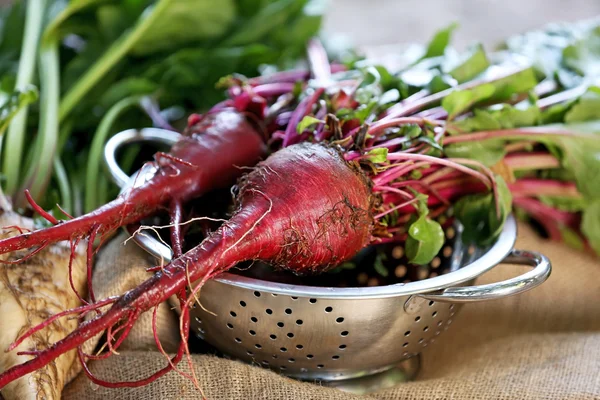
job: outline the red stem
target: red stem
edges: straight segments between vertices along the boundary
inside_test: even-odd
[[[322,85],[328,84],[331,79],[331,69],[326,50],[318,39],[314,38],[309,41],[307,48],[308,61],[310,66],[310,70],[314,79]]]
[[[436,107],[434,107],[430,109],[425,110],[414,115],[424,118],[428,118],[430,119],[439,120],[446,119],[448,115],[444,108],[440,106]]]
[[[410,115],[427,107],[428,106],[439,102],[453,92],[463,90],[468,90],[486,83],[491,83],[506,78],[525,69],[521,69],[509,70],[491,79],[484,80],[484,79],[473,80],[424,97],[422,97],[410,102],[404,102],[400,103],[396,106],[391,107],[384,119],[399,117]]]
[[[287,71],[277,72],[269,75],[252,78],[247,81],[254,86],[256,85],[270,83],[294,83],[298,81],[307,81],[310,77],[310,71],[306,70],[295,70],[291,71]],[[347,70],[346,69],[345,65],[333,63],[330,67],[331,73],[335,73]]]
[[[543,96],[548,94],[556,90],[557,90],[558,86],[555,80],[553,79],[546,79],[535,86],[534,91],[537,96]],[[539,107],[539,103],[538,101],[538,105]]]
[[[77,248],[81,238],[77,237],[73,243],[73,240],[70,241],[70,254],[68,268],[69,282],[71,289],[76,295],[79,301],[83,304],[87,304],[87,302],[79,292],[75,286],[73,278],[73,263]]]
[[[399,116],[399,113],[403,110],[409,105],[424,98],[430,94],[429,91],[424,89],[410,96],[386,110],[382,115],[381,120],[385,119],[392,118]]]
[[[97,309],[101,307],[115,302],[118,299],[115,297],[110,297],[93,304],[89,304],[85,305],[58,313],[46,319],[46,320],[32,328],[27,331],[7,348],[7,351],[12,351],[17,347],[26,339],[49,325],[58,319],[68,315],[81,313]]]
[[[286,128],[282,146],[286,147],[299,141],[299,136],[296,130],[297,126],[304,116],[305,116],[309,113],[312,106],[316,103],[318,99],[324,92],[324,88],[320,87],[313,92],[313,94],[306,97],[300,102],[294,111]]]
[[[511,192],[515,196],[536,196],[545,195],[567,197],[573,197],[578,198],[582,196],[579,192],[575,183],[571,182],[565,182],[556,180],[544,179],[522,178],[513,183],[509,183],[508,186]]]
[[[295,85],[292,83],[283,83],[269,83],[260,85],[253,88],[252,90],[255,94],[265,98],[281,96],[282,95],[293,91]]]
[[[576,99],[582,95],[587,91],[588,87],[587,85],[581,85],[574,88],[560,92],[551,96],[541,99],[537,101],[537,106],[541,109],[549,108],[554,105],[562,103],[567,101]]]
[[[22,263],[31,258],[40,252],[44,249],[50,244],[46,242],[45,242],[40,245],[40,246],[36,248],[26,255],[19,259],[15,260],[0,260],[0,264],[17,264]]]
[[[520,153],[510,154],[505,157],[503,161],[505,165],[512,169],[513,171],[524,170],[529,170],[552,169],[561,167],[559,160],[550,153],[542,152],[537,152],[535,153]]]
[[[522,208],[541,222],[545,220],[554,221],[573,228],[578,228],[580,220],[580,216],[576,213],[569,212],[555,209],[547,205],[536,199],[523,197],[517,197],[512,200],[514,205]]]
[[[473,133],[450,136],[445,137],[443,143],[446,145],[454,143],[494,139],[518,139],[524,136],[549,136],[547,135],[564,136],[589,137],[589,135],[575,133],[570,131],[543,126],[538,127],[533,127],[486,131],[481,131]]]
[[[431,120],[423,118],[415,117],[398,117],[400,118],[387,119],[383,119],[373,123],[369,129],[368,133],[373,136],[377,136],[385,130],[392,127],[396,127],[404,125],[412,124],[416,124],[422,126],[426,124],[439,126],[444,125],[442,121]],[[348,133],[345,137],[354,135],[361,129],[358,127]]]
[[[58,204],[56,204],[56,206],[64,215],[70,219],[73,219],[74,217],[68,213]]]
[[[100,229],[101,224],[97,224],[92,227],[90,235],[88,239],[86,264],[87,270],[87,274],[88,294],[90,298],[92,303],[96,303],[95,295],[93,289],[92,278],[92,274],[93,258],[94,250],[93,246],[97,234]]]
[[[182,217],[182,202],[177,199],[172,199],[170,206],[171,210],[170,233],[171,241],[171,245],[173,249],[173,254],[175,258],[180,257],[183,253],[183,240],[181,234],[181,227],[180,225]]]
[[[431,164],[427,161],[419,161],[421,162],[412,163],[412,162],[400,164],[397,167],[389,169],[389,170],[377,176],[372,179],[375,184],[379,186],[390,182],[403,176],[409,172],[414,170],[418,168],[425,167]]]
[[[59,222],[57,219],[47,212],[40,206],[38,205],[32,197],[28,189],[25,189],[25,196],[28,202],[33,209],[35,211],[39,214],[45,219],[54,225],[58,224]]]

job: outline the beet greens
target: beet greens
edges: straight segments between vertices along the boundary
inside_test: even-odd
[[[421,223],[426,212],[435,217],[448,210],[451,203],[455,215],[465,226],[464,238],[479,245],[492,244],[513,204],[518,216],[537,221],[549,238],[600,253],[599,175],[600,171],[600,124],[600,87],[594,86],[600,65],[600,50],[595,46],[600,37],[597,20],[570,25],[550,26],[546,30],[508,39],[508,51],[487,54],[479,44],[461,54],[447,46],[453,27],[439,32],[418,59],[387,67],[367,59],[358,59],[347,63],[347,70],[336,72],[328,69],[324,49],[314,42],[309,47],[309,63],[315,73],[311,77],[297,75],[294,85],[285,73],[264,78],[246,79],[240,75],[228,80],[231,100],[222,104],[234,104],[262,92],[268,99],[268,113],[277,115],[269,126],[273,146],[284,146],[301,141],[331,142],[346,150],[346,160],[369,165],[376,191],[382,193],[381,220],[375,231],[381,242],[414,240],[410,233],[412,224]],[[474,170],[468,176],[424,157],[438,158]],[[540,46],[544,46],[546,59],[540,56]],[[412,261],[428,259],[412,257]]]

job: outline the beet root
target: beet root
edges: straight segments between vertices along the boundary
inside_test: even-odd
[[[140,220],[172,202],[180,204],[214,189],[230,186],[243,172],[239,167],[255,165],[266,152],[264,141],[256,131],[241,114],[231,109],[225,109],[205,116],[200,120],[196,120],[184,133],[168,154],[156,153],[154,164],[158,167],[158,171],[152,179],[142,185],[123,194],[109,203],[85,215],[66,221],[57,222],[54,218],[49,219],[55,226],[15,236],[0,241],[0,254],[26,248],[43,247],[55,242],[65,240],[73,241],[92,234],[101,236],[117,228]]]
[[[60,355],[83,344],[88,339],[105,330],[126,326],[121,335],[116,341],[120,342],[139,314],[149,310],[176,294],[182,303],[182,344],[187,340],[187,325],[189,321],[189,308],[196,292],[203,282],[242,261],[261,260],[300,274],[324,271],[350,258],[370,242],[373,225],[372,209],[374,200],[368,180],[333,148],[315,144],[299,144],[290,146],[273,154],[240,181],[237,210],[231,218],[199,245],[177,258],[139,286],[117,299],[109,310],[84,323],[62,340],[37,353],[33,359],[12,368],[0,375],[0,387],[47,364]],[[110,383],[109,386],[137,386],[147,382],[154,377],[142,381]],[[176,356],[156,377],[172,368],[180,360],[183,353],[182,349]],[[187,300],[183,299],[182,293],[190,282],[197,282]]]

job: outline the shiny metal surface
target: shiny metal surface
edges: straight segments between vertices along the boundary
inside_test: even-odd
[[[140,130],[132,129],[120,132],[111,137],[105,145],[104,152],[104,160],[108,171],[113,181],[121,188],[133,182],[129,176],[121,169],[117,162],[116,157],[118,151],[124,146],[128,144],[135,143],[146,142],[163,144],[171,146],[177,141],[180,135],[179,133],[163,129],[155,128],[145,128]],[[147,170],[144,172],[151,172]]]
[[[448,233],[448,244],[452,243],[451,253],[439,257],[440,265],[431,267],[450,272],[426,279],[386,286],[338,288],[334,287],[312,287],[272,282],[226,273],[206,282],[201,292],[201,305],[195,305],[192,311],[192,329],[198,336],[229,356],[276,370],[295,378],[335,381],[361,377],[389,370],[399,363],[415,356],[432,343],[450,326],[464,302],[494,299],[519,293],[532,289],[548,278],[551,267],[545,256],[533,252],[513,250],[517,232],[515,218],[509,217],[496,243],[487,248],[477,248],[463,244],[460,239],[461,227],[456,224],[452,236]],[[503,262],[529,265],[535,268],[521,276],[493,284],[476,286],[456,287],[461,284],[472,285],[475,278]],[[151,237],[138,235],[135,241],[158,258],[167,261],[171,258],[170,249]],[[139,172],[122,187],[122,191],[129,190],[140,178]],[[141,174],[146,180],[152,174],[152,170],[143,170]],[[122,178],[122,171],[113,171],[113,176]],[[122,143],[128,136],[124,135],[115,142]],[[116,163],[107,163],[110,168],[119,168]],[[118,146],[112,145],[113,156]]]
[[[401,361],[415,356],[435,341],[452,323],[464,302],[496,299],[530,290],[546,280],[550,273],[551,265],[545,257],[536,253],[513,250],[503,262],[534,266],[533,270],[518,277],[494,284],[466,287],[453,287],[452,277],[462,269],[477,267],[481,270],[490,269],[480,263],[481,258],[458,270],[442,276],[450,285],[439,294],[428,294],[428,289],[417,292],[410,285],[430,283],[439,277],[394,286],[397,295],[390,296],[389,287],[349,288],[292,288],[268,282],[251,285],[247,279],[230,274],[225,278],[220,278],[207,282],[202,290],[201,307],[197,306],[193,311],[193,327],[199,336],[230,356],[277,370],[287,375],[302,379],[341,380],[383,372]],[[355,297],[358,289],[371,296]],[[380,293],[381,297],[374,297],[373,293]],[[346,296],[347,291],[355,292]]]
[[[122,188],[121,194],[130,189],[141,185],[152,177],[156,172],[156,168],[151,164],[144,165],[137,173],[130,177],[120,167],[117,161],[117,155],[118,151],[127,145],[137,143],[147,142],[167,145],[171,146],[178,141],[180,134],[169,130],[156,128],[146,128],[138,130],[136,129],[131,129],[119,132],[110,138],[105,145],[104,152],[104,162],[111,178],[116,185]],[[137,235],[132,239],[142,248],[158,259],[170,260],[172,255],[171,249],[163,244],[159,241],[145,235]],[[131,236],[135,230],[133,226],[124,227]]]
[[[405,360],[382,372],[344,380],[328,381],[318,381],[322,385],[336,388],[343,391],[355,394],[366,394],[386,389],[392,388],[402,383],[411,381],[415,379],[420,369],[421,361],[420,354]]]
[[[513,249],[509,255],[500,264],[515,264],[531,266],[533,270],[517,277],[500,282],[484,285],[465,287],[455,287],[446,289],[440,294],[429,294],[420,296],[426,299],[438,301],[463,303],[470,302],[497,299],[518,294],[532,289],[538,286],[547,280],[551,272],[551,264],[547,257],[537,252],[520,250]]]

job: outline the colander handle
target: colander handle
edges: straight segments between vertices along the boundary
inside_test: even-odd
[[[120,167],[116,160],[116,155],[119,149],[128,144],[132,143],[145,142],[165,144],[171,146],[179,139],[180,134],[169,130],[156,128],[145,128],[139,130],[135,129],[131,129],[120,132],[111,137],[107,142],[104,149],[104,158],[105,164],[112,179],[118,186],[122,188],[129,182],[130,178]]]
[[[523,275],[500,282],[482,285],[463,287],[455,287],[444,289],[440,294],[424,294],[418,296],[426,299],[441,302],[451,302],[462,303],[497,299],[518,294],[533,289],[545,281],[550,276],[551,270],[551,264],[547,257],[542,254],[533,251],[513,249],[509,255],[499,264],[514,264],[530,266],[534,268]]]

